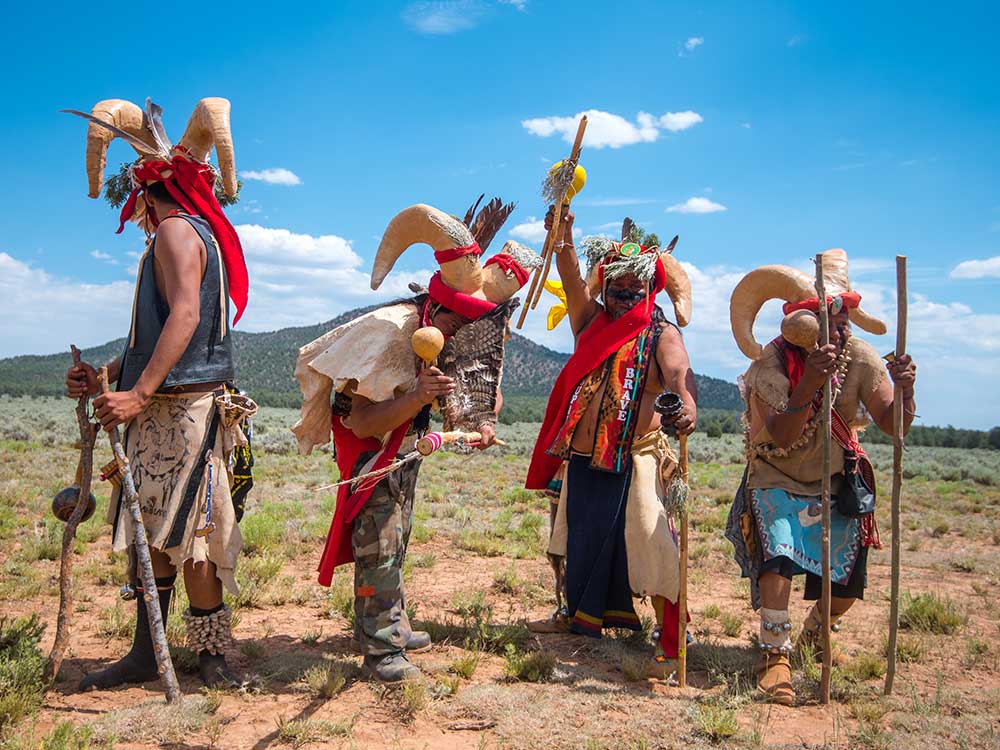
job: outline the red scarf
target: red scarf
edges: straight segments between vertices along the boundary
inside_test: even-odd
[[[485,262],[484,268],[492,264],[496,264],[506,272],[512,273],[522,288],[529,280],[529,272],[512,256],[506,253],[498,253]]]
[[[799,310],[808,310],[818,314],[819,310],[819,301],[817,297],[813,297],[797,302],[789,302],[783,305],[783,313],[786,315]],[[833,303],[835,299],[839,299],[841,306],[851,310],[860,306],[861,296],[858,292],[846,292],[839,295],[826,297],[828,307]],[[840,310],[834,310],[835,313]]]
[[[657,272],[650,295],[619,318],[613,320],[604,309],[579,337],[575,350],[555,381],[528,471],[525,488],[544,490],[561,465],[562,459],[548,452],[564,423],[571,398],[581,380],[615,354],[628,342],[635,338],[651,324],[654,296],[662,290],[665,282],[665,271],[661,262],[657,262]]]
[[[153,181],[163,182],[172,198],[189,214],[200,216],[207,221],[218,243],[228,281],[230,295],[235,307],[234,325],[239,321],[247,305],[249,284],[248,273],[241,244],[236,231],[223,212],[214,192],[214,173],[208,165],[192,159],[178,145],[170,162],[157,160],[144,162],[133,168],[133,175],[138,185],[131,193],[120,214],[120,225],[116,233],[122,233],[125,223],[133,216],[139,195],[145,190],[146,182]],[[150,218],[154,227],[160,223],[150,209]]]
[[[428,291],[429,297],[449,310],[471,320],[477,319],[490,312],[497,306],[493,303],[464,293],[459,292],[445,284],[441,276],[441,272],[437,271],[431,278]]]
[[[369,486],[362,485],[353,493],[350,484],[341,485],[338,489],[337,501],[326,543],[318,568],[318,582],[324,586],[330,586],[335,567],[354,561],[351,539],[351,525],[377,485],[377,481]],[[382,450],[370,471],[376,471],[385,467],[394,460],[404,437],[410,426],[412,420],[406,421],[392,432],[384,447],[377,438],[359,438],[343,424],[339,416],[335,415],[331,418],[336,452],[336,460],[341,479],[351,479],[358,459],[363,453]]]

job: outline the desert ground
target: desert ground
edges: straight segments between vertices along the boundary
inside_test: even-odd
[[[98,512],[81,527],[75,549],[77,607],[70,650],[55,683],[41,684],[39,667],[52,644],[58,601],[58,562],[62,525],[48,510],[54,493],[71,483],[77,459],[72,401],[0,398],[0,747],[50,750],[98,748],[436,748],[619,749],[694,747],[998,748],[1000,738],[1000,452],[913,448],[905,456],[900,664],[893,696],[882,698],[888,613],[890,446],[873,446],[881,490],[879,520],[885,549],[871,554],[866,598],[851,611],[837,635],[832,704],[818,704],[818,667],[808,659],[796,662],[797,706],[780,708],[754,700],[752,668],[757,620],[721,529],[743,468],[740,438],[695,436],[691,445],[690,686],[685,690],[645,677],[653,609],[639,602],[647,633],[609,633],[604,639],[531,635],[520,623],[549,615],[554,607],[552,575],[543,551],[548,527],[548,499],[520,488],[537,425],[500,426],[508,447],[467,455],[440,452],[424,462],[418,489],[415,525],[406,563],[408,610],[418,626],[431,631],[435,647],[412,658],[425,677],[402,687],[384,687],[364,680],[352,641],[352,571],[342,567],[329,589],[317,585],[314,572],[333,509],[333,495],[315,489],[338,478],[329,452],[299,457],[287,428],[296,420],[293,410],[264,409],[256,421],[256,482],[242,526],[246,546],[238,573],[242,592],[230,602],[237,616],[230,662],[247,680],[241,690],[205,691],[191,670],[192,654],[183,648],[183,594],[173,607],[167,626],[186,699],[167,708],[159,683],[82,694],[75,691],[80,677],[128,651],[135,605],[119,600],[125,557],[110,551],[110,530],[102,521],[109,488],[97,483]],[[796,627],[808,612],[797,581],[791,611]],[[94,464],[111,460],[103,435]]]

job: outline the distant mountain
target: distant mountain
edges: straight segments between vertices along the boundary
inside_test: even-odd
[[[275,406],[299,406],[301,393],[292,375],[298,348],[333,328],[375,307],[371,306],[350,311],[318,325],[286,328],[271,332],[251,333],[235,331],[233,340],[240,386],[250,392],[260,404]],[[506,347],[503,388],[505,396],[547,397],[555,378],[569,357],[514,333]],[[70,364],[69,352],[49,355],[29,355],[0,359],[0,394],[43,396],[62,395],[64,371]],[[705,408],[732,410],[743,409],[736,385],[716,378],[696,374],[699,391],[699,405]],[[102,363],[119,354],[124,346],[124,339],[118,339],[99,346],[83,350],[83,358],[92,363]]]

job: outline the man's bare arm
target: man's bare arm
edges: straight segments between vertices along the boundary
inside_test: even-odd
[[[678,394],[682,399],[684,407],[673,424],[680,434],[689,435],[695,430],[697,418],[697,387],[693,371],[690,366],[689,357],[680,332],[672,326],[665,325],[660,335],[656,355],[664,387]]]
[[[359,438],[380,437],[392,431],[417,415],[425,405],[431,403],[435,398],[451,393],[455,387],[454,380],[446,376],[436,367],[428,367],[420,373],[412,390],[395,398],[384,401],[374,402],[362,396],[354,395],[348,425],[354,434]]]
[[[556,238],[556,265],[563,284],[563,289],[566,296],[566,303],[572,329],[575,336],[579,335],[600,311],[600,306],[591,296],[590,291],[583,277],[574,248],[568,246],[573,244],[573,229],[574,215],[567,210],[562,219],[562,229]],[[551,208],[545,220],[546,229],[551,228],[553,213]]]
[[[158,227],[155,260],[162,275],[164,296],[169,307],[169,313],[150,360],[135,385],[135,390],[147,400],[160,386],[186,350],[200,321],[200,289],[204,264],[204,243],[191,225],[185,220],[166,220]]]
[[[204,245],[196,231],[185,220],[165,221],[158,227],[155,259],[163,286],[162,291],[169,308],[169,313],[150,359],[132,390],[105,395],[95,401],[96,414],[106,429],[128,421],[142,410],[184,353],[200,321],[200,288],[203,270]]]
[[[879,386],[863,400],[865,405],[877,427],[884,433],[891,436],[894,434],[894,384],[898,382],[903,388],[903,434],[907,434],[915,415],[914,385],[915,381],[915,366],[908,355],[904,355],[892,363],[889,367],[890,378],[882,380]]]

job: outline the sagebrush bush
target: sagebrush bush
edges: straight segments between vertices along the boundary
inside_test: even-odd
[[[0,733],[18,723],[23,718],[33,715],[41,705],[45,690],[44,672],[46,660],[37,648],[44,629],[36,613],[28,617],[12,619],[0,618]]]

